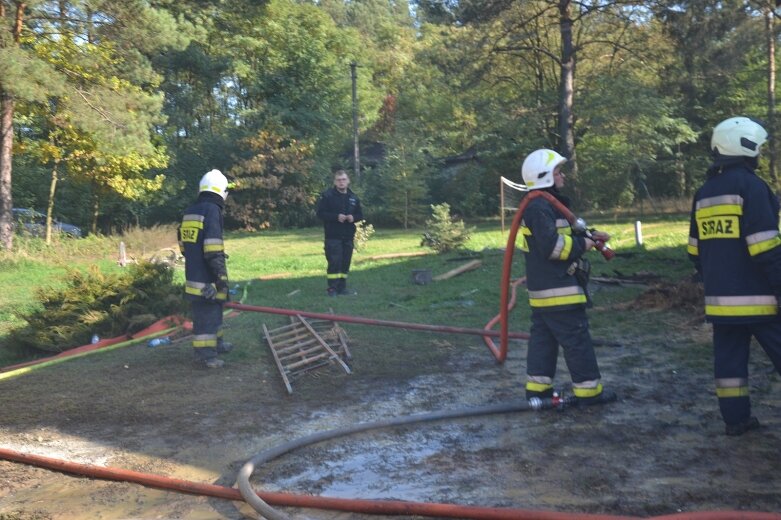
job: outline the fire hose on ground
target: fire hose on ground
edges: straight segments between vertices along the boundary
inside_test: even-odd
[[[245,501],[268,520],[289,520],[290,517],[277,511],[270,505],[329,510],[378,515],[414,515],[441,518],[464,518],[480,520],[638,520],[642,517],[539,511],[511,508],[497,508],[437,503],[426,503],[392,500],[348,499],[295,494],[280,492],[255,492],[248,480],[258,465],[302,447],[338,437],[375,429],[448,419],[565,407],[570,403],[567,399],[535,400],[413,415],[367,423],[362,423],[306,436],[264,451],[254,457],[241,468],[237,477],[239,489],[213,484],[200,483],[123,469],[83,464],[0,448],[0,459],[27,464],[51,470],[90,478],[133,483],[157,489],[235,501]],[[781,520],[781,514],[745,511],[699,511],[652,517],[647,520]]]

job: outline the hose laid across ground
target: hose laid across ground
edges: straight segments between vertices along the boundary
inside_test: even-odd
[[[534,407],[527,401],[504,404],[490,405],[480,407],[412,415],[371,422],[354,424],[344,427],[312,434],[290,441],[257,454],[240,469],[237,480],[241,493],[247,503],[268,520],[290,520],[290,517],[277,511],[259,497],[248,480],[258,466],[296,449],[324,441],[369,430],[454,418],[513,412],[553,407],[554,403],[549,399],[544,401],[539,399],[534,403],[540,403]],[[402,502],[405,506],[402,514],[417,514],[427,516],[448,516],[439,514],[430,514],[434,512],[442,513],[444,509],[460,509],[461,506],[454,506],[439,504],[417,504]],[[499,512],[494,510],[490,516],[466,516],[462,510],[457,514],[461,517],[488,519],[507,519],[540,518],[539,516],[529,517],[519,515],[519,511],[507,511],[508,516],[495,516]],[[373,513],[369,509],[349,510],[353,512]],[[597,518],[588,516],[579,518]]]
[[[380,515],[416,515],[443,518],[465,518],[480,520],[638,520],[638,517],[535,511],[521,509],[480,507],[451,504],[380,500],[334,498],[276,492],[255,493],[248,481],[257,465],[300,447],[340,436],[376,428],[418,423],[428,421],[565,406],[569,401],[538,400],[529,402],[524,401],[457,410],[414,415],[387,420],[361,424],[310,435],[260,453],[242,467],[237,478],[240,489],[220,485],[200,483],[123,469],[83,464],[0,448],[0,459],[12,461],[70,474],[100,479],[136,483],[152,488],[236,501],[246,500],[257,511],[260,505],[269,520],[286,519],[290,518],[274,510],[269,505],[331,510]],[[744,511],[702,511],[652,517],[656,520],[781,520],[781,514]]]

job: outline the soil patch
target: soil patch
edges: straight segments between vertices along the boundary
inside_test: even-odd
[[[604,383],[620,395],[617,403],[584,409],[506,414],[368,432],[302,449],[259,468],[253,478],[258,488],[329,496],[427,501],[540,510],[648,516],[686,511],[719,510],[781,511],[781,476],[776,465],[781,456],[781,381],[758,348],[752,360],[750,381],[754,410],[764,427],[741,438],[726,438],[714,395],[706,326],[684,326],[692,317],[647,306],[632,319],[676,323],[648,336],[640,328],[610,333],[619,346],[597,348]],[[357,423],[405,415],[512,401],[521,397],[525,370],[525,343],[512,343],[507,363],[499,365],[478,338],[409,333],[403,343],[386,340],[381,330],[365,330],[352,336],[352,375],[328,366],[293,382],[294,394],[288,395],[265,345],[245,339],[226,359],[225,369],[208,371],[191,366],[189,345],[185,340],[151,350],[143,344],[85,357],[0,382],[0,447],[86,463],[118,467],[196,481],[233,485],[237,470],[256,453],[296,437]],[[246,504],[153,490],[132,484],[97,481],[0,461],[0,520],[155,518],[224,519],[257,518]],[[285,509],[293,518],[346,519],[377,518],[346,513]],[[569,375],[561,359],[557,382],[565,392],[569,390]],[[615,309],[595,308],[592,313],[612,313]],[[265,317],[252,317],[258,330]]]

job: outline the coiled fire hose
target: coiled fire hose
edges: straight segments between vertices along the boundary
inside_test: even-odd
[[[259,453],[246,463],[238,472],[237,483],[242,496],[246,502],[265,518],[269,520],[292,520],[289,516],[278,511],[261,499],[248,481],[257,467],[282,455],[300,448],[328,440],[371,430],[449,419],[479,416],[484,415],[566,407],[574,403],[574,397],[561,398],[554,397],[545,399],[535,398],[528,401],[520,401],[455,410],[416,414],[372,422],[360,423],[336,429],[314,433],[282,444]],[[471,508],[470,515],[465,515],[464,506],[441,504],[425,504],[409,502],[378,501],[363,501],[367,503],[365,509],[349,509],[354,512],[377,513],[376,504],[385,504],[389,509],[392,504],[402,504],[404,514],[416,514],[426,516],[450,516],[457,513],[461,517],[480,519],[507,519],[522,520],[526,518],[545,518],[537,511],[530,517],[517,510],[484,508]],[[581,515],[571,518],[604,518],[590,515]]]

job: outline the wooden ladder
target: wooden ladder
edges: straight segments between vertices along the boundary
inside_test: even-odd
[[[347,342],[346,334],[342,328],[334,322],[327,320],[306,319],[300,315],[291,316],[291,324],[270,330],[263,324],[264,335],[273,355],[275,362],[287,389],[288,393],[292,393],[291,379],[311,370],[327,365],[338,363],[348,375],[352,372],[346,362],[352,358]]]

